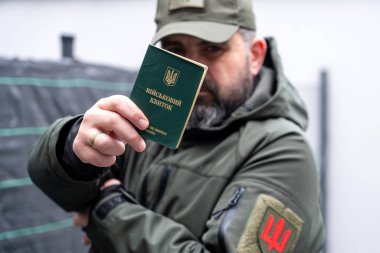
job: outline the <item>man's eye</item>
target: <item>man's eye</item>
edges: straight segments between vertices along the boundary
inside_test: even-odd
[[[222,51],[222,47],[221,47],[217,45],[209,45],[205,47],[205,51],[209,52],[210,53],[217,53]]]
[[[183,49],[179,47],[166,47],[168,48],[163,48],[171,52],[178,54],[183,54]]]

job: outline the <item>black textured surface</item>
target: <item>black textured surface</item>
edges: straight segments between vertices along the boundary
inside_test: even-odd
[[[83,113],[100,98],[116,94],[129,95],[136,76],[135,72],[113,67],[88,64],[72,61],[54,62],[40,61],[23,61],[0,58],[0,201],[0,252],[15,253],[21,253],[68,252],[73,253],[86,252],[86,248],[81,243],[82,238],[80,230],[72,226],[46,232],[38,232],[21,235],[29,229],[39,227],[43,225],[66,220],[71,218],[73,214],[65,212],[43,194],[36,186],[28,184],[27,163],[27,153],[30,148],[38,139],[41,131],[58,118],[68,115]],[[16,182],[12,180],[20,180],[25,183],[20,186],[8,187],[4,182]],[[57,84],[57,80],[63,81]]]

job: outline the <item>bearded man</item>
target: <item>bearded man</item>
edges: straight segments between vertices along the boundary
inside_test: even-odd
[[[117,253],[136,252],[152,253],[175,252],[280,252],[312,253],[321,251],[324,240],[324,232],[320,209],[318,174],[312,153],[304,134],[307,124],[307,115],[303,102],[284,75],[274,40],[258,38],[250,0],[158,0],[156,18],[157,30],[152,43],[160,43],[162,48],[207,65],[208,71],[179,149],[173,150],[141,138],[136,129],[145,130],[150,121],[128,97],[119,95],[101,99],[83,115],[57,120],[45,133],[30,153],[29,172],[33,181],[50,197],[65,210],[78,212],[74,219],[75,224],[84,230],[84,243],[90,244],[92,252]]]

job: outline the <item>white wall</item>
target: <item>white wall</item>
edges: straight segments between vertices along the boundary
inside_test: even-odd
[[[377,73],[379,66],[380,52],[378,48],[380,41],[377,26],[380,22],[380,2],[367,0],[363,1],[346,1],[256,0],[254,3],[260,35],[274,35],[277,39],[287,75],[298,86],[311,95],[318,80],[318,73],[321,68],[327,68],[330,73],[331,94],[330,137],[329,206],[329,252],[337,253],[342,252],[380,252],[376,247],[379,234],[380,220],[377,216],[380,212],[379,194],[380,193],[378,156],[380,139],[379,99],[380,85]],[[76,57],[84,61],[95,62],[127,67],[138,68],[154,30],[153,16],[155,9],[155,1],[151,0],[92,0],[30,1],[2,0],[0,4],[0,56],[56,60],[60,58],[60,46],[58,37],[63,31],[77,35],[75,50]],[[310,96],[307,102],[312,112],[316,112],[315,103]],[[315,127],[318,122],[313,121],[311,131],[316,132]]]
[[[152,18],[155,11],[154,1],[144,0],[137,1],[93,0],[76,1],[72,0],[51,1],[45,0],[8,0],[0,0],[0,55],[11,57],[15,56],[24,58],[47,59],[60,60],[60,43],[59,36],[63,34],[76,34],[75,54],[79,60],[138,68],[155,29],[154,23]]]
[[[328,222],[330,252],[336,253],[343,252],[380,252],[378,248],[371,246],[378,241],[380,221],[378,217],[380,210],[380,187],[379,180],[380,174],[378,161],[380,137],[380,121],[379,117],[380,101],[378,97],[380,90],[380,82],[377,74],[380,57],[378,27],[380,23],[380,1],[333,1],[329,2],[311,1],[307,2],[301,1],[270,1],[266,3],[261,1],[256,4],[260,29],[263,33],[274,34],[278,38],[286,70],[290,79],[297,83],[304,83],[315,75],[315,71],[321,67],[327,67],[331,75],[331,90],[330,141],[331,145],[329,183],[328,187],[329,199]]]

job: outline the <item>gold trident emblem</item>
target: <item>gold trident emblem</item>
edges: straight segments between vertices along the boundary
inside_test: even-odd
[[[174,86],[176,83],[180,72],[179,71],[169,67],[168,66],[164,77],[164,83],[168,86]]]

